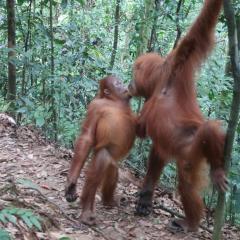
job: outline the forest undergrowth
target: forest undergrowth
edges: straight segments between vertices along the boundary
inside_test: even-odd
[[[63,148],[46,140],[38,130],[31,126],[17,126],[13,120],[5,114],[0,112],[0,229],[4,229],[11,235],[12,239],[61,240],[100,240],[104,239],[113,240],[130,240],[134,239],[149,240],[159,239],[164,240],[173,240],[180,239],[184,240],[201,239],[211,239],[212,221],[212,214],[206,213],[206,217],[203,219],[202,226],[197,233],[173,233],[168,230],[169,221],[174,217],[183,215],[180,201],[178,195],[169,190],[158,187],[155,193],[153,213],[148,217],[139,217],[135,215],[135,203],[141,183],[141,179],[135,177],[133,172],[122,163],[120,167],[120,176],[116,195],[119,200],[119,206],[111,209],[104,207],[101,203],[101,198],[99,193],[96,197],[96,214],[98,224],[93,227],[89,227],[80,223],[79,218],[81,209],[79,199],[74,203],[70,204],[65,201],[64,194],[65,183],[70,160],[72,156],[72,150]],[[231,239],[240,239],[240,231],[236,227],[232,227],[226,224],[224,228],[224,240]],[[78,187],[80,193],[84,180],[84,171],[79,178]],[[4,222],[1,218],[1,211],[9,209]]]

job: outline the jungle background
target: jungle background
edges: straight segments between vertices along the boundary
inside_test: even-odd
[[[72,149],[75,138],[79,133],[82,120],[85,116],[88,103],[93,99],[97,92],[99,80],[107,75],[114,74],[120,77],[126,85],[132,79],[132,68],[134,60],[142,53],[154,51],[164,56],[175,47],[179,40],[183,36],[198,14],[204,1],[186,0],[68,0],[28,0],[6,1],[0,0],[0,112],[7,113],[16,119],[16,127],[22,131],[18,136],[26,135],[26,131],[30,131],[29,138],[23,141],[30,141],[33,146],[39,143],[35,131],[39,131],[44,138],[45,144],[52,142],[56,149]],[[225,127],[227,127],[233,92],[233,82],[228,43],[228,31],[225,17],[221,14],[216,31],[216,45],[211,55],[203,65],[196,78],[198,100],[205,117],[212,119],[218,118],[223,121]],[[240,157],[240,126],[238,122],[236,131],[229,175],[230,183],[230,189],[226,196],[226,204],[225,219],[230,226],[239,227],[240,223]],[[151,141],[137,139],[133,149],[123,164],[136,178],[144,176]],[[22,217],[20,209],[1,205],[0,220],[2,226],[0,233],[8,235],[4,229],[6,222],[13,224]],[[177,183],[175,164],[170,164],[165,169],[160,180],[160,187],[166,191],[174,190]],[[211,185],[204,194],[204,201],[211,216],[217,200],[217,191]],[[233,4],[237,27],[238,39],[240,39],[240,0],[234,0]],[[142,99],[131,99],[131,105],[135,112],[139,112],[143,103]],[[37,218],[30,224],[25,215],[25,222],[29,228],[34,227],[40,229]],[[13,131],[11,127],[4,125],[1,132],[3,138]],[[34,188],[33,181],[22,180],[15,175],[15,180]],[[12,17],[13,25],[9,26],[9,13]],[[10,151],[14,150],[14,145],[9,144]],[[7,115],[2,115],[2,125]],[[6,171],[1,167],[1,176]],[[9,47],[9,37],[13,45]],[[240,40],[237,47],[240,52]],[[2,145],[2,151],[8,147]],[[4,213],[7,218],[2,220]],[[36,217],[32,211],[31,216]]]

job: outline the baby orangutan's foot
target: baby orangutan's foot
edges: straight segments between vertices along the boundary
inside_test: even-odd
[[[65,190],[65,197],[68,202],[72,202],[76,201],[76,200],[78,197],[78,195],[76,191],[76,184],[72,183],[71,183],[69,184],[68,184]]]
[[[96,225],[96,218],[94,212],[90,210],[85,210],[87,211],[83,211],[80,217],[81,220],[84,224],[92,226],[92,225]]]

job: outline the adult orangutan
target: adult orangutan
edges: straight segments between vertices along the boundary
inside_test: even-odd
[[[133,96],[141,96],[145,97],[145,103],[138,119],[137,134],[144,138],[147,135],[151,137],[153,144],[149,159],[149,163],[147,172],[137,205],[136,210],[139,215],[147,215],[151,212],[153,192],[163,167],[168,163],[170,159],[176,159],[177,163],[179,183],[179,190],[185,213],[186,218],[182,220],[177,220],[173,221],[172,226],[178,230],[193,231],[197,231],[203,211],[203,203],[199,193],[202,183],[201,171],[203,166],[206,162],[210,165],[212,181],[223,191],[227,190],[228,184],[224,171],[223,148],[224,150],[225,135],[222,131],[217,121],[209,121],[204,118],[199,108],[196,98],[196,93],[194,83],[194,75],[214,45],[214,31],[222,5],[222,0],[205,0],[204,6],[200,14],[186,35],[180,42],[177,47],[164,58],[154,53],[147,54],[139,57],[134,64],[134,76],[132,81],[129,86],[129,90]]]
[[[81,216],[82,222],[91,225],[95,224],[94,204],[96,191],[99,185],[101,185],[103,203],[106,205],[114,205],[114,192],[117,184],[118,176],[118,161],[122,159],[129,151],[134,142],[135,136],[136,119],[131,110],[129,104],[130,95],[127,89],[117,77],[110,76],[100,80],[100,90],[98,95],[89,105],[86,118],[82,126],[82,132],[75,144],[74,155],[71,164],[67,180],[67,185],[65,193],[66,200],[70,202],[75,201],[77,197],[76,188],[77,180],[91,149],[93,149],[93,158],[87,172],[86,180],[81,197],[82,207],[83,208]]]

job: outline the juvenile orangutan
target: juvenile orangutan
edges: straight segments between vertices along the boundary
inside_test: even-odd
[[[76,189],[77,180],[91,149],[93,150],[93,157],[87,172],[86,181],[84,185],[81,198],[82,210],[81,219],[83,223],[91,225],[96,223],[94,211],[94,204],[96,191],[99,185],[101,185],[102,197],[103,204],[108,205],[114,205],[114,193],[118,179],[118,163],[129,151],[133,144],[135,137],[135,132],[136,120],[130,108],[129,104],[130,96],[127,88],[123,85],[119,79],[113,76],[109,76],[101,80],[99,93],[95,99],[89,104],[86,118],[83,123],[81,133],[75,144],[74,155],[71,164],[67,180],[67,185],[65,194],[67,201],[71,202],[76,200],[77,196]]]

